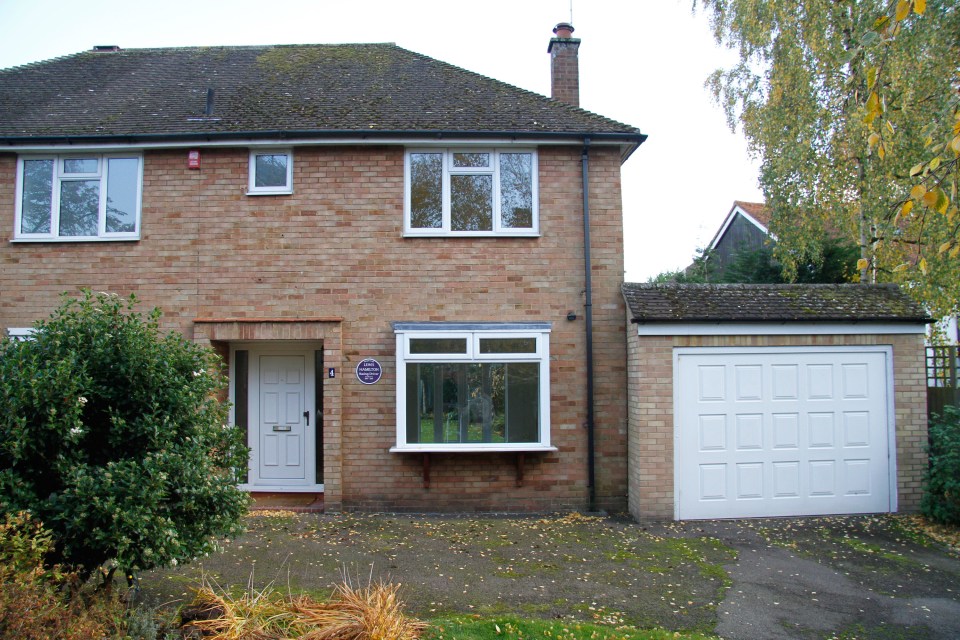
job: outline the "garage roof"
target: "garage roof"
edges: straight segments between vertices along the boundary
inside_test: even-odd
[[[928,314],[896,285],[825,284],[769,285],[731,284],[649,284],[625,283],[622,289],[633,323],[678,323],[727,321],[732,322],[774,322],[793,321],[816,322],[895,322],[926,323],[930,321]]]

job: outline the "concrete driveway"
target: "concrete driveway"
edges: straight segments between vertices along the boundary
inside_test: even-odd
[[[725,566],[733,583],[718,609],[718,621],[715,632],[727,640],[817,638],[871,639],[876,638],[960,639],[960,560],[937,546],[923,546],[891,517],[836,517],[683,523],[685,535],[712,535],[737,552],[737,561]]]
[[[246,535],[225,545],[223,552],[189,565],[142,575],[146,601],[171,607],[186,601],[203,574],[225,590],[272,586],[323,595],[349,570],[354,580],[383,579],[404,584],[401,594],[410,613],[428,621],[458,615],[535,617],[718,634],[725,639],[960,639],[960,559],[938,546],[926,545],[895,516],[874,516],[694,522],[636,522],[624,517],[590,517],[577,514],[515,517],[482,515],[436,516],[404,514],[294,514],[288,512],[250,516]]]

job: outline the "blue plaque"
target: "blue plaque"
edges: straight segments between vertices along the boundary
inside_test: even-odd
[[[359,381],[364,384],[369,385],[375,384],[381,379],[382,373],[382,368],[380,364],[377,360],[368,358],[359,362],[356,369],[356,374]]]

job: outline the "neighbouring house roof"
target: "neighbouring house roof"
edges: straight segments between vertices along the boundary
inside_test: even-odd
[[[738,207],[744,212],[753,218],[763,226],[768,229],[772,216],[772,212],[766,207],[765,203],[758,203],[735,200],[731,211]]]
[[[647,284],[625,283],[622,289],[633,323],[750,322],[896,322],[927,323],[930,319],[925,311],[896,285],[824,284],[806,285],[692,284]]]
[[[102,139],[134,138],[138,141],[192,136],[199,140],[230,137],[393,136],[428,133],[436,136],[511,134],[516,137],[591,136],[600,141],[619,143],[626,157],[647,137],[636,128],[390,44],[349,44],[131,49],[102,48],[0,71],[0,142],[13,145],[44,140],[94,143]],[[212,109],[208,109],[208,90],[212,90]]]
[[[770,236],[769,225],[773,214],[764,203],[756,203],[741,201],[734,201],[733,205],[714,236],[707,247],[708,251],[716,248],[737,216],[741,216],[752,224],[765,235]]]

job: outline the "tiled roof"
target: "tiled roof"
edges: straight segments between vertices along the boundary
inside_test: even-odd
[[[929,315],[896,285],[825,284],[817,285],[681,284],[646,284],[624,283],[622,291],[634,323],[707,322],[770,322],[793,321],[816,322],[901,322],[926,323]]]
[[[738,207],[755,219],[758,222],[768,228],[771,220],[772,214],[764,203],[759,203],[740,201],[734,201],[734,208]]]
[[[472,133],[513,133],[523,137],[553,134],[623,136],[631,147],[645,137],[636,128],[390,44],[353,44],[139,49],[81,53],[0,71],[0,138],[14,144],[20,139],[115,136],[266,135],[377,135],[432,132],[443,134]],[[213,89],[213,114],[205,115],[208,89]]]
[[[754,203],[735,200],[731,208],[717,231],[707,246],[709,251],[715,250],[721,242],[726,233],[737,217],[741,217],[741,211],[746,213],[756,221],[749,224],[759,224],[763,227],[761,230],[765,235],[770,235],[769,229],[769,225],[772,215],[764,203]],[[691,264],[685,269],[688,271],[695,265]]]

